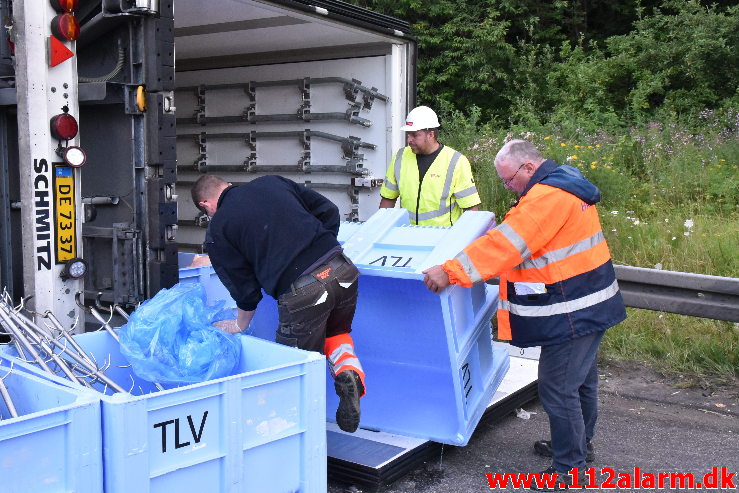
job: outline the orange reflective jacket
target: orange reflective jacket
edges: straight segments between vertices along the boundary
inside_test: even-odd
[[[500,275],[500,289],[498,313],[498,337],[521,347],[554,344],[613,326],[625,318],[625,310],[592,196],[599,198],[599,191],[574,168],[567,166],[557,167],[553,161],[546,161],[532,179],[534,183],[505,217],[504,222],[469,245],[454,259],[443,264],[451,282],[469,287],[474,283]]]

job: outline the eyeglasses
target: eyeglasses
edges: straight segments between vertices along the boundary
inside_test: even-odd
[[[517,174],[520,170],[526,163],[525,161],[524,163],[522,163],[516,171],[513,176],[511,176],[508,180],[504,180],[504,184],[507,188],[508,187],[511,181],[515,178]]]

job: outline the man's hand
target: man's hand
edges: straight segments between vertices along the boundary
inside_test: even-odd
[[[242,332],[242,329],[238,325],[236,319],[228,319],[214,322],[213,325],[218,328],[230,334],[236,334]]]
[[[423,271],[425,275],[424,282],[427,288],[438,294],[444,289],[450,285],[449,278],[446,272],[443,270],[441,265],[437,265]]]
[[[193,259],[191,264],[187,267],[195,267],[200,266],[211,265],[211,262],[208,255],[195,255]]]
[[[397,199],[389,199],[382,197],[381,198],[379,208],[394,208],[396,203]]]

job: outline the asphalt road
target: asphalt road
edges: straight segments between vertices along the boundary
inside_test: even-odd
[[[678,379],[666,379],[645,368],[607,366],[601,369],[600,415],[595,440],[596,459],[592,465],[595,469],[612,468],[615,474],[632,473],[636,465],[643,473],[678,472],[695,474],[699,481],[715,467],[725,467],[728,474],[739,471],[739,386],[730,386],[719,389],[685,388]],[[392,484],[375,489],[360,485],[350,485],[329,481],[329,493],[352,493],[374,491],[393,493],[481,492],[490,490],[485,473],[506,472],[540,472],[549,465],[548,460],[533,453],[533,441],[548,437],[549,428],[546,415],[537,400],[523,407],[532,415],[526,420],[511,414],[495,423],[481,423],[466,448],[445,446],[441,454]],[[607,471],[596,475],[597,482],[601,483],[607,479]],[[739,488],[739,474],[734,474],[733,483]]]

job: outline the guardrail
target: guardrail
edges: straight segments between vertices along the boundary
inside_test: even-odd
[[[726,321],[739,322],[739,278],[704,275],[627,266],[615,265],[615,271],[626,306]]]

